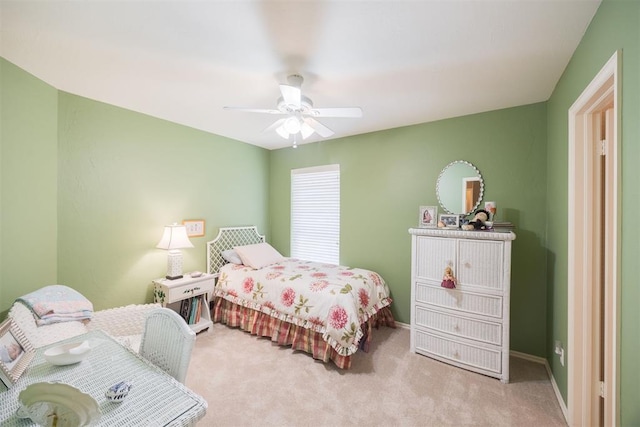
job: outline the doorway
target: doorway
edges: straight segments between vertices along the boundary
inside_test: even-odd
[[[464,206],[463,212],[468,213],[472,212],[477,203],[480,199],[480,191],[481,187],[480,183],[480,179],[476,177],[470,178],[463,178],[463,208]]]
[[[618,385],[619,381],[619,273],[618,250],[620,232],[619,227],[619,131],[620,113],[618,100],[619,82],[619,52],[616,52],[576,101],[569,110],[569,147],[568,270],[568,420],[571,426],[618,425],[619,403]]]

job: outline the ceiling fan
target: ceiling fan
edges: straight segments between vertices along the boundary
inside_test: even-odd
[[[335,133],[315,119],[319,117],[332,117],[355,118],[362,117],[362,108],[355,107],[314,108],[312,101],[301,93],[301,86],[303,82],[303,77],[297,74],[291,74],[287,79],[289,84],[279,84],[282,96],[278,98],[276,109],[268,109],[225,106],[223,109],[257,113],[262,113],[287,116],[277,120],[263,131],[267,132],[274,130],[283,138],[288,139],[293,135],[295,147],[297,141],[296,137],[299,133],[304,140],[315,132],[322,137],[330,137]]]

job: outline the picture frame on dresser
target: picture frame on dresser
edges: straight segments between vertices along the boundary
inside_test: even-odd
[[[460,217],[459,215],[451,214],[440,214],[439,219],[439,221],[445,224],[446,228],[455,229],[461,228],[460,227]]]
[[[7,318],[0,326],[0,380],[8,389],[18,380],[35,354],[32,346],[20,329]]]
[[[419,227],[424,228],[429,228],[436,227],[438,215],[437,216],[438,206],[419,206]]]

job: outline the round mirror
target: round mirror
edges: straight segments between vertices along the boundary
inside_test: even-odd
[[[436,191],[439,203],[449,214],[462,214],[466,215],[476,210],[482,199],[484,188],[482,176],[475,166],[468,162],[462,160],[458,160],[449,164],[443,169],[438,178],[436,186]]]

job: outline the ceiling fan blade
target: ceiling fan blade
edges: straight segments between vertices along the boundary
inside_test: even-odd
[[[363,113],[361,107],[338,107],[334,108],[313,108],[310,113],[315,117],[342,117],[355,118],[362,117]]]
[[[223,109],[228,110],[257,113],[276,114],[285,114],[280,111],[275,109],[268,109],[252,108],[238,107],[228,106],[224,106]]]
[[[313,130],[321,136],[324,137],[329,137],[333,135],[334,133],[333,131],[324,125],[314,119],[310,117],[306,117],[305,119],[304,117],[304,122],[310,126]]]
[[[263,132],[268,132],[273,130],[277,128],[283,124],[286,120],[286,118],[282,118],[277,120],[272,124],[266,128],[265,128]]]
[[[285,105],[290,105],[297,109],[299,109],[301,105],[301,89],[298,87],[288,85],[280,84],[280,89]]]

